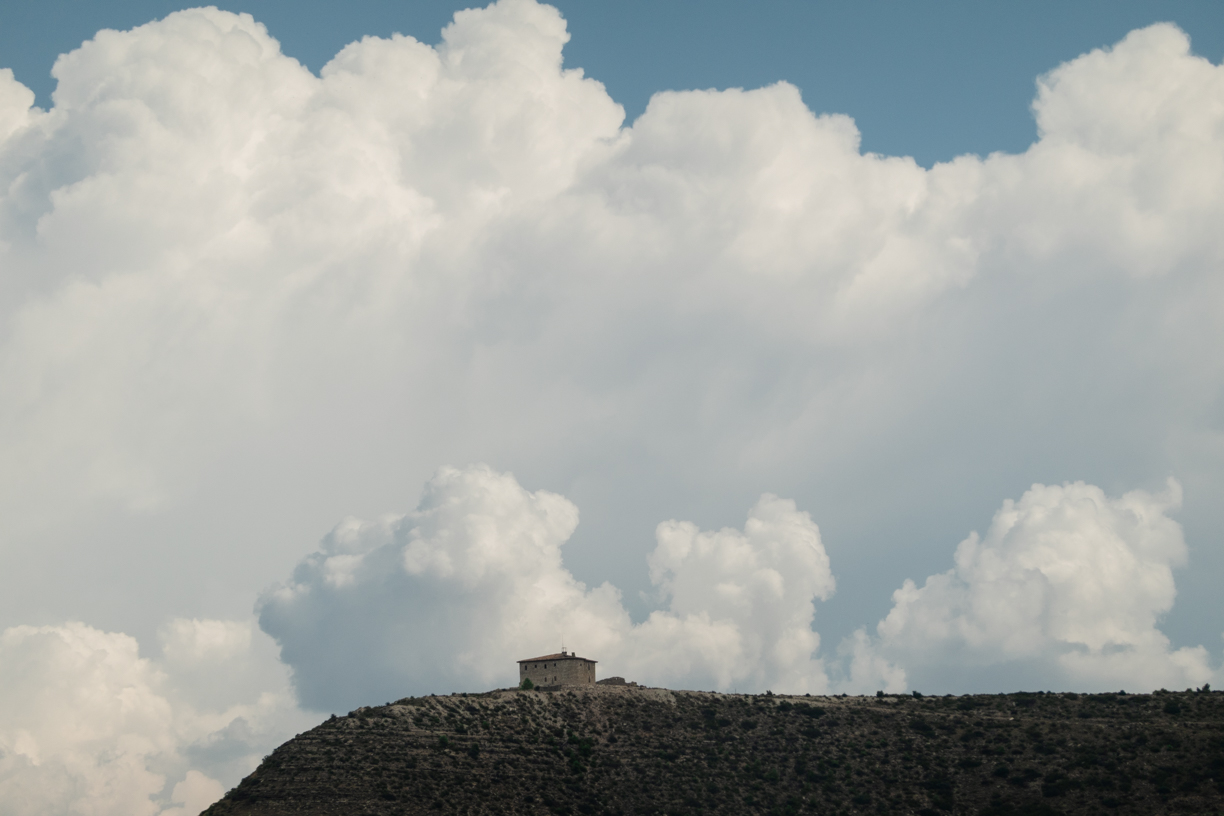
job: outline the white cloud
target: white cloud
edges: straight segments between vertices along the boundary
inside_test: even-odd
[[[817,525],[791,501],[766,494],[750,511],[743,531],[725,528],[715,532],[703,532],[690,522],[667,521],[657,526],[657,547],[648,559],[651,579],[667,603],[666,611],[655,612],[629,636],[636,642],[628,659],[632,672],[674,685],[758,688],[774,687],[790,692],[823,691],[826,683],[823,666],[815,657],[821,639],[812,629],[815,599],[828,600],[836,585]]]
[[[1,79],[0,208],[0,382],[0,533],[32,542],[22,558],[60,564],[58,590],[119,615],[140,616],[151,598],[122,607],[124,593],[88,594],[95,571],[57,554],[89,536],[143,565],[172,528],[198,560],[204,586],[237,582],[229,610],[274,578],[301,540],[346,512],[376,513],[444,461],[492,461],[548,485],[594,484],[588,506],[609,525],[574,547],[585,576],[611,560],[599,554],[677,505],[715,512],[767,487],[798,498],[839,530],[876,523],[875,506],[900,506],[919,477],[943,498],[924,511],[940,519],[972,509],[955,503],[966,481],[998,496],[998,462],[1031,451],[1032,469],[1088,478],[1120,458],[1128,472],[1200,472],[1165,443],[1166,431],[1211,432],[1224,341],[1208,307],[1220,294],[1220,68],[1190,54],[1185,35],[1168,25],[1139,30],[1113,48],[1067,63],[1043,79],[1035,108],[1043,137],[1024,155],[964,156],[927,170],[904,158],[863,155],[850,117],[813,114],[794,87],[661,93],[630,128],[601,84],[562,64],[566,25],[554,9],[524,0],[461,13],[436,48],[403,36],[352,43],[315,78],[249,16],[196,8],[128,32],[105,32],[57,62],[55,108],[33,116],[30,95],[6,75]],[[170,616],[183,590],[142,574],[130,578]],[[0,577],[12,613],[41,589]],[[937,446],[948,467],[932,473],[928,445]],[[1041,406],[1035,412],[1006,397],[1013,388]],[[887,552],[891,538],[876,528],[869,546]],[[635,544],[624,560],[640,565],[648,544]],[[1096,385],[1080,400],[1065,395],[1088,380]]]
[[[1173,649],[1157,623],[1172,607],[1176,593],[1172,569],[1185,563],[1187,553],[1181,526],[1166,514],[1181,505],[1182,489],[1172,478],[1161,495],[1137,490],[1111,500],[1100,488],[1080,482],[1057,486],[1034,485],[1018,502],[1006,500],[983,538],[974,532],[957,546],[954,569],[928,577],[921,588],[908,579],[893,595],[894,607],[878,626],[874,643],[861,631],[847,649],[862,666],[856,685],[871,685],[871,672],[891,671],[890,686],[903,685],[902,667],[912,680],[963,690],[997,686],[1000,666],[1015,677],[1036,678],[1053,687],[1095,690],[1126,687],[1136,690],[1197,686],[1214,676],[1204,647]]]
[[[618,130],[620,111],[597,84],[559,68],[565,26],[553,11],[531,3],[510,2],[460,16],[438,51],[406,38],[364,40],[343,50],[317,81],[287,57],[251,18],[207,10],[187,11],[129,33],[108,32],[57,63],[57,106],[12,165],[36,222],[37,245],[18,264],[32,264],[55,279],[109,281],[95,289],[67,288],[19,324],[12,364],[69,366],[74,398],[83,387],[94,399],[72,402],[71,412],[95,412],[80,439],[61,444],[97,463],[94,488],[145,505],[165,496],[159,452],[199,426],[289,408],[278,402],[298,361],[278,358],[286,344],[312,356],[319,346],[297,336],[302,320],[344,342],[330,351],[346,362],[376,349],[390,363],[421,363],[390,346],[411,319],[446,364],[474,320],[491,327],[542,317],[541,339],[590,345],[616,341],[629,308],[649,318],[649,331],[701,331],[686,315],[727,319],[768,350],[779,332],[787,345],[857,335],[976,275],[982,251],[1004,239],[1017,203],[1027,209],[1022,229],[1044,236],[1035,254],[1079,246],[1064,204],[1067,163],[1097,167],[1065,99],[1122,79],[1146,82],[1154,70],[1127,77],[1132,54],[1177,65],[1185,97],[1208,94],[1217,69],[1184,55],[1184,37],[1165,26],[1053,74],[1036,106],[1047,137],[1032,155],[963,160],[925,172],[908,160],[860,155],[854,123],[844,116],[814,117],[787,84],[749,92],[662,93],[632,130]],[[1144,153],[1077,182],[1077,192],[1106,207],[1131,206],[1136,161],[1150,155],[1167,164],[1171,139],[1128,118],[1129,146]],[[128,421],[126,393],[160,393],[156,423],[179,417],[187,427],[164,427],[164,445],[140,445],[129,435],[148,432],[147,415]],[[1112,234],[1127,217],[1103,213],[1093,247],[1134,263],[1154,254],[1133,252],[1146,233]],[[1209,190],[1198,163],[1148,169],[1173,187]],[[65,149],[81,157],[61,175],[30,175],[29,161]],[[1210,214],[1177,199],[1155,213],[1171,224],[1189,210],[1203,227]],[[346,334],[346,323],[374,309],[370,346]],[[6,230],[18,244],[34,238],[29,219],[15,218]],[[114,389],[85,378],[86,363],[100,363]],[[1113,133],[1115,110],[1097,108],[1092,124]],[[503,311],[538,289],[537,311]],[[179,383],[166,369],[186,363],[197,379]],[[531,376],[533,342],[512,363]],[[1208,236],[1202,229],[1177,237],[1184,247]],[[422,294],[447,312],[413,308]],[[271,365],[290,367],[259,388]],[[158,326],[167,308],[180,320]],[[610,314],[592,313],[594,297]],[[1159,121],[1184,115],[1173,107]],[[30,399],[56,399],[37,389]]]
[[[12,70],[4,68],[0,70],[0,142],[28,124],[33,109],[34,97],[33,92],[15,80]]]
[[[230,621],[187,619],[179,619],[168,622],[162,629],[163,657],[168,662],[185,667],[194,667],[209,661],[231,659],[236,656],[245,654],[251,648],[252,636],[250,627],[239,621]]]
[[[278,640],[304,703],[315,708],[336,708],[427,691],[478,690],[517,683],[515,660],[557,650],[562,638],[582,654],[601,660],[601,674],[623,674],[646,683],[702,687],[775,687],[793,691],[824,690],[824,669],[815,655],[820,640],[812,630],[814,597],[827,598],[835,585],[816,525],[789,501],[766,495],[750,512],[744,531],[701,532],[691,523],[671,521],[658,526],[658,546],[650,558],[651,575],[668,606],[634,626],[611,584],[589,589],[562,566],[561,548],[577,526],[578,510],[558,494],[525,491],[512,476],[482,466],[443,469],[429,482],[416,512],[374,522],[344,521],[297,568],[290,582],[266,594],[261,602],[261,626]]]
[[[182,781],[177,783],[172,792],[170,799],[174,806],[161,812],[161,816],[196,816],[221,798],[226,791],[220,783],[195,770],[189,770]]]
[[[136,640],[124,634],[104,632],[79,623],[40,627],[18,626],[0,631],[0,800],[6,815],[136,816],[161,813],[195,816],[256,765],[261,755],[307,720],[295,707],[283,670],[265,654],[263,671],[276,681],[252,693],[233,677],[235,670],[249,672],[261,656],[251,649],[251,624],[228,621],[173,620],[163,641],[164,661],[140,657]],[[225,698],[220,704],[202,705],[195,687],[208,687],[211,698]],[[220,633],[228,643],[217,653]]]

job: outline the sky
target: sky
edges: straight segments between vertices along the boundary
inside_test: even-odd
[[[331,713],[414,694],[483,690],[515,683],[515,660],[568,646],[600,661],[599,673],[677,688],[816,693],[1152,690],[1222,683],[1224,528],[1224,278],[1224,20],[1214,3],[955,4],[581,4],[504,0],[481,10],[449,4],[278,4],[186,10],[159,3],[0,5],[0,581],[0,799],[23,813],[198,814],[274,746]]]

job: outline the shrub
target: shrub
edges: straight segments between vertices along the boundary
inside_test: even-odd
[[[534,688],[534,684],[532,680],[528,677],[524,678],[519,687],[522,690],[530,690]]]

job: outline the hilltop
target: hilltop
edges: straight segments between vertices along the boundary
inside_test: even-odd
[[[823,697],[729,694],[608,686],[584,686],[555,691],[506,691],[411,698],[334,717],[279,747],[246,779],[205,813],[209,816],[322,816],[362,814],[601,816],[736,814],[884,814],[1012,816],[1185,813],[1224,813],[1224,693],[1082,694],[1039,693],[945,697]]]

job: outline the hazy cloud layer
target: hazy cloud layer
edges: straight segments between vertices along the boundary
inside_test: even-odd
[[[567,27],[554,9],[523,0],[459,13],[436,48],[402,37],[354,42],[314,77],[249,16],[197,8],[127,32],[105,31],[56,63],[55,107],[44,112],[6,69],[0,78],[0,647],[24,658],[3,663],[0,786],[32,809],[70,809],[89,790],[124,813],[207,797],[277,725],[243,735],[235,711],[285,687],[250,629],[200,621],[245,619],[252,600],[301,562],[291,581],[262,597],[262,624],[280,639],[307,705],[379,701],[419,688],[497,683],[521,651],[553,650],[559,637],[642,680],[679,685],[806,690],[950,683],[962,677],[986,687],[1193,684],[1218,662],[1220,594],[1212,575],[1224,562],[1207,544],[1224,536],[1224,322],[1224,69],[1196,56],[1178,28],[1155,24],[1040,77],[1033,107],[1040,137],[1023,155],[964,156],[926,171],[907,158],[862,154],[852,118],[810,112],[795,87],[661,93],[630,127],[598,81],[561,66]],[[102,706],[77,729],[23,717],[48,707],[42,677],[57,677],[68,700],[129,689],[135,710]],[[414,513],[339,526],[311,556],[309,544],[348,513],[371,519],[398,507],[444,462],[492,463],[491,469],[440,470]],[[1045,483],[1006,508],[943,576],[951,543],[1033,482]],[[1184,506],[1158,487],[1170,473],[1184,486]],[[164,620],[162,657],[139,657]],[[354,679],[333,665],[338,654],[370,670]],[[1187,562],[1176,609],[1170,569]],[[247,685],[210,686],[212,667]],[[1013,599],[1002,613],[982,599]]]
[[[561,548],[578,524],[578,508],[559,495],[524,490],[512,476],[476,466],[463,469],[444,468],[429,482],[416,512],[372,522],[346,519],[295,570],[292,581],[266,595],[261,603],[260,625],[278,640],[304,705],[330,711],[408,694],[507,687],[517,683],[516,659],[558,651],[563,638],[579,653],[599,660],[601,676],[621,674],[650,684],[704,688],[785,686],[796,691],[826,691],[828,682],[816,653],[820,639],[812,630],[814,597],[827,598],[835,585],[816,525],[790,501],[766,495],[751,509],[744,530],[700,531],[689,522],[660,523],[649,567],[664,607],[636,626],[620,603],[620,592],[608,583],[589,590],[562,565]]]

